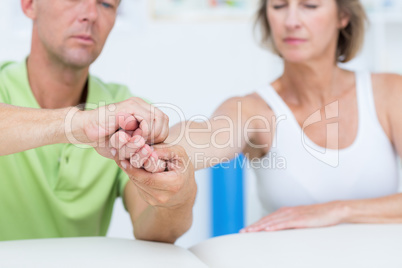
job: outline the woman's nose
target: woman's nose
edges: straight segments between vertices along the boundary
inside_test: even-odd
[[[298,10],[297,6],[290,6],[287,13],[285,23],[287,29],[292,30],[299,28],[301,25],[299,10]]]

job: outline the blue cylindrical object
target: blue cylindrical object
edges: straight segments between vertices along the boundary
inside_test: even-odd
[[[239,156],[230,162],[213,167],[211,169],[212,177],[211,175],[212,199],[212,236],[214,237],[228,234],[237,233],[244,227],[244,191],[243,187],[244,179],[243,170],[244,156]]]

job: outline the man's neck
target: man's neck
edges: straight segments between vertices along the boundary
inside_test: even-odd
[[[88,73],[89,67],[82,69],[75,69],[67,66],[50,58],[50,56],[43,56],[44,53],[31,53],[27,61],[27,68],[29,81],[31,89],[37,101],[41,108],[52,109],[64,108],[66,107],[75,106],[81,103],[83,99],[83,95],[88,77]]]

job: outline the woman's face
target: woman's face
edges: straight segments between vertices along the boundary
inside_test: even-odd
[[[347,17],[340,20],[336,0],[267,0],[267,13],[273,39],[275,46],[279,52],[286,61],[298,63],[322,58],[323,57],[335,57],[337,42],[340,28],[346,27],[348,21]]]

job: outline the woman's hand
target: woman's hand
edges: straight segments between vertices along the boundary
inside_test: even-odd
[[[284,207],[269,215],[263,218],[257,222],[241,230],[240,233],[267,231],[276,231],[288,229],[313,228],[316,227],[324,227],[336,225],[342,223],[346,216],[347,210],[342,202],[330,202],[322,204],[293,207]]]

